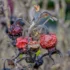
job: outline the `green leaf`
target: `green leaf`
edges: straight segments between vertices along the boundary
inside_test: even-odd
[[[39,50],[36,52],[36,56],[39,56],[41,54],[41,50]]]

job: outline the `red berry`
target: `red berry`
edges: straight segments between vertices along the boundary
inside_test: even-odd
[[[46,34],[47,35],[43,34],[40,36],[40,43],[41,47],[45,49],[49,49],[55,47],[55,46],[57,42],[57,38],[55,34],[48,34],[50,35]]]

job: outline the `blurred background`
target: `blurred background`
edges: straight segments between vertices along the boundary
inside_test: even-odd
[[[13,55],[14,53],[14,49],[11,44],[11,49],[8,51],[7,51],[9,47],[8,47],[9,45],[7,44],[11,42],[9,41],[11,41],[5,33],[5,29],[4,26],[3,28],[1,24],[3,21],[9,23],[9,19],[8,17],[12,15],[20,18],[20,17],[28,21],[29,23],[29,24],[27,23],[28,26],[30,23],[30,18],[32,17],[31,13],[34,12],[32,9],[35,4],[36,4],[40,5],[41,9],[42,10],[46,10],[58,19],[58,21],[56,22],[49,21],[49,23],[47,24],[50,31],[56,33],[58,40],[57,48],[60,49],[60,50],[65,57],[65,54],[68,53],[66,52],[70,50],[70,0],[0,0],[0,58],[7,58]],[[66,69],[64,68],[60,70],[69,70],[67,63],[64,63],[67,65],[63,66],[67,68]],[[2,63],[3,63],[1,59],[0,60],[0,68],[2,68]],[[10,11],[10,4],[11,6],[12,9]],[[11,1],[9,5],[8,2],[10,1]],[[70,64],[69,65],[70,67]]]

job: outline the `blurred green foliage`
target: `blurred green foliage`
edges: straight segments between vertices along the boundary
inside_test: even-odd
[[[65,2],[70,3],[70,0],[65,0]]]
[[[47,6],[45,6],[49,9],[54,9],[54,2],[50,0],[49,0]],[[39,4],[42,9],[43,4],[43,0],[40,0],[40,3]]]
[[[40,0],[39,4],[42,9],[43,4],[43,0]]]
[[[54,9],[55,6],[53,1],[49,0],[48,3],[47,8],[50,9]]]

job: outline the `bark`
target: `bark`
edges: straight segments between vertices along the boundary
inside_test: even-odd
[[[4,2],[4,10],[6,11],[4,11],[6,19],[6,22],[9,29],[10,26],[10,21],[9,17],[10,13],[7,0],[2,1]]]
[[[47,7],[48,0],[43,0],[43,9],[46,9]]]

